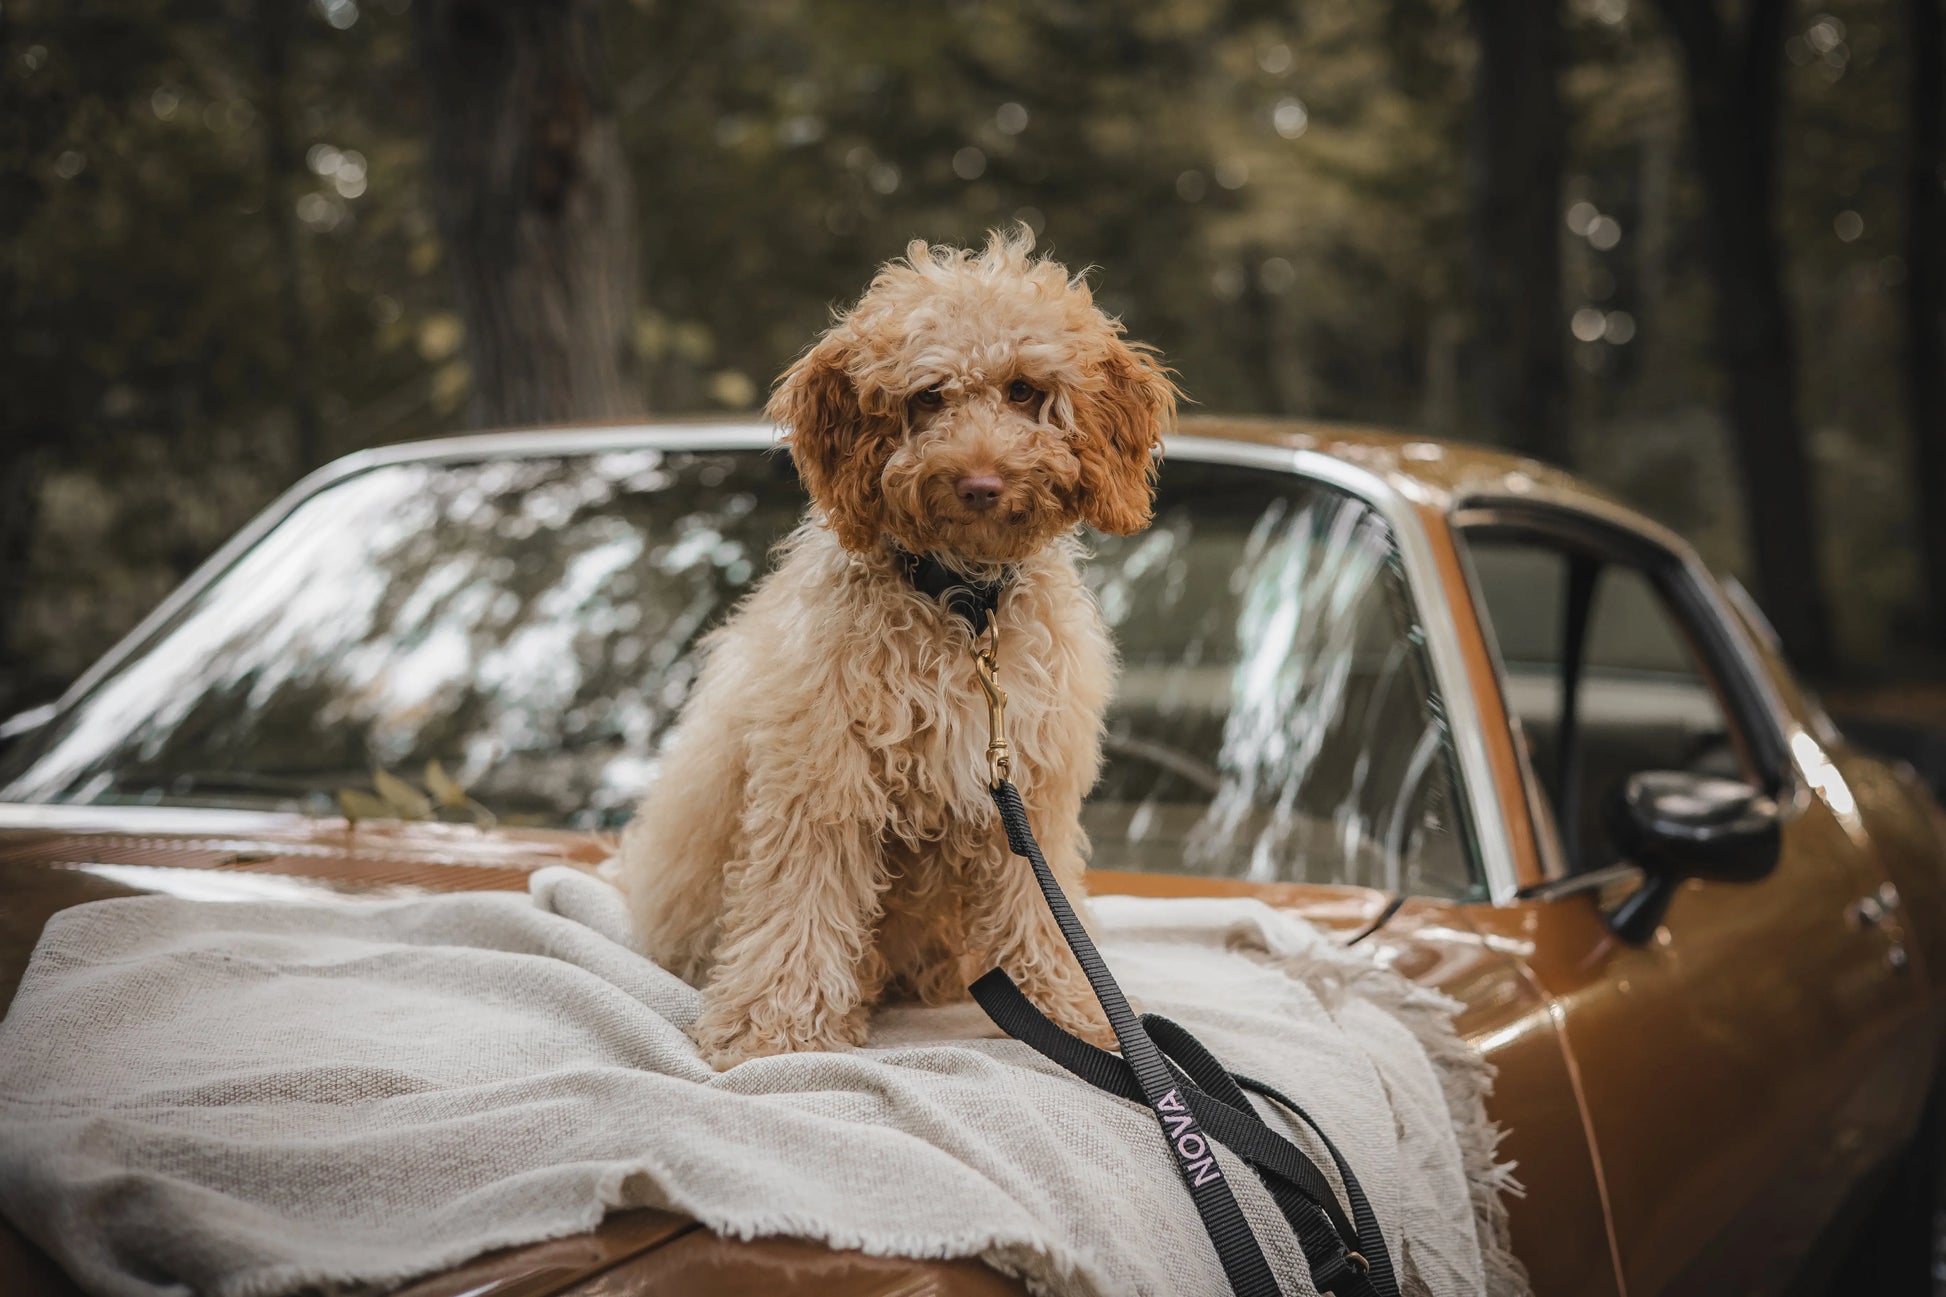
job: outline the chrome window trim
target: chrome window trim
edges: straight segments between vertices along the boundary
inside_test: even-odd
[[[1370,505],[1390,527],[1407,578],[1408,592],[1423,627],[1434,684],[1441,692],[1478,861],[1491,902],[1501,906],[1516,899],[1518,885],[1507,828],[1499,813],[1498,791],[1457,628],[1421,516],[1411,500],[1385,475],[1317,451],[1214,438],[1170,437],[1163,457],[1285,472],[1339,488]],[[222,545],[150,613],[67,689],[56,706],[66,708],[111,673],[270,531],[314,494],[375,469],[413,463],[450,463],[488,457],[533,457],[647,449],[695,451],[762,449],[779,443],[774,427],[760,422],[682,424],[673,422],[592,429],[548,429],[477,434],[359,451],[314,471],[289,488]],[[0,824],[20,823],[13,806],[0,804]]]
[[[1781,656],[1783,651],[1781,638],[1767,616],[1741,581],[1735,577],[1727,574],[1718,578],[1718,584],[1722,587],[1726,600],[1750,632],[1762,641],[1769,650]]]
[[[1520,894],[1521,899],[1545,902],[1557,901],[1588,892],[1598,891],[1612,885],[1639,879],[1643,873],[1638,865],[1619,863],[1576,874],[1554,877],[1523,890]]]
[[[1519,773],[1529,821],[1543,877],[1551,882],[1569,877],[1564,846],[1525,741],[1524,728],[1517,717],[1507,713],[1504,721]],[[1496,631],[1480,599],[1481,582],[1456,511],[1447,517],[1454,531],[1456,555],[1481,634],[1498,693],[1503,702],[1510,697],[1509,678]],[[1526,900],[1533,889],[1517,889],[1516,894]]]

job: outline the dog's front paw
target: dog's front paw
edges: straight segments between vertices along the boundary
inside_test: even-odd
[[[688,1030],[704,1061],[720,1072],[752,1059],[796,1052],[831,1052],[863,1044],[865,1037],[865,1015],[856,1013],[828,1027],[806,1026],[793,1029],[794,1024],[762,1023],[743,1013],[709,1010]]]
[[[719,1032],[704,1032],[699,1027],[691,1029],[690,1034],[697,1046],[703,1061],[716,1071],[724,1071],[751,1059],[789,1052],[791,1047],[776,1041],[758,1038],[754,1033],[728,1030]]]

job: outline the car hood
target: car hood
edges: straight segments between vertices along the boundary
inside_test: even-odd
[[[151,893],[212,901],[269,900],[316,904],[356,897],[400,898],[466,890],[525,890],[534,871],[557,864],[594,871],[614,852],[614,838],[590,833],[384,821],[359,822],[222,809],[0,805],[0,1011],[10,1004],[47,919],[70,905]],[[708,1292],[814,1297],[824,1294],[965,1297],[1020,1293],[1019,1286],[976,1263],[926,1263],[866,1257],[787,1240],[727,1241],[670,1212],[634,1211],[614,1214],[592,1233],[492,1254],[402,1290],[412,1297],[477,1297],[597,1292],[614,1296]],[[1346,940],[1373,929],[1390,912],[1390,896],[1364,888],[1245,882],[1093,870],[1091,891],[1155,896],[1246,895],[1291,908]],[[65,1293],[75,1291],[49,1262],[6,1225],[0,1224],[0,1291]]]
[[[356,897],[394,899],[465,890],[524,890],[535,871],[558,864],[596,872],[617,846],[612,835],[553,830],[392,821],[359,821],[222,809],[0,805],[0,896],[7,898],[0,922],[0,1011],[5,1010],[47,917],[71,904],[156,893],[200,900],[274,900],[313,904]],[[1092,892],[1152,896],[1248,896],[1301,911],[1306,918],[1349,940],[1381,920],[1392,898],[1384,892],[1359,887],[1251,882],[1094,869],[1088,874]]]

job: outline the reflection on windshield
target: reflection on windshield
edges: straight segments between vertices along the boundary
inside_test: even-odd
[[[753,452],[671,453],[644,451],[392,466],[361,473],[307,500],[116,671],[59,716],[15,767],[0,794],[9,800],[277,807],[323,813],[426,815],[588,828],[619,825],[654,774],[653,752],[693,681],[695,643],[760,575],[768,548],[794,524],[803,499],[785,458]],[[1446,895],[1468,895],[1475,886],[1455,804],[1450,749],[1426,674],[1417,626],[1384,524],[1359,500],[1285,474],[1177,461],[1164,471],[1155,527],[1133,538],[1102,538],[1087,575],[1122,649],[1126,670],[1110,717],[1104,777],[1085,811],[1098,865],[1254,878],[1342,881]]]
[[[505,460],[473,465],[407,465],[362,474],[307,501],[186,612],[162,637],[57,723],[43,755],[6,790],[24,800],[219,802],[268,799],[328,813],[340,788],[369,786],[374,768],[416,777],[433,760],[503,821],[597,823],[625,813],[647,778],[654,741],[687,691],[694,665],[688,650],[713,617],[756,577],[770,541],[796,516],[788,464],[759,457],[672,455],[646,450],[568,459]],[[735,472],[744,489],[723,489]]]

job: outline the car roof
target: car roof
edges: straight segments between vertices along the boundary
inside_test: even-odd
[[[1603,512],[1625,507],[1598,489],[1543,461],[1480,445],[1350,424],[1281,418],[1202,415],[1183,418],[1177,433],[1188,437],[1252,442],[1313,452],[1348,461],[1390,480],[1394,486],[1423,500],[1437,500],[1451,510],[1483,498],[1530,495],[1539,490],[1564,502],[1578,500]]]
[[[1511,499],[1538,500],[1595,513],[1678,547],[1681,543],[1655,523],[1597,487],[1545,462],[1486,446],[1347,423],[1275,417],[1192,414],[1180,418],[1173,436],[1203,442],[1225,442],[1313,453],[1354,464],[1419,503],[1454,511],[1485,501]],[[391,445],[357,453],[328,465],[300,486],[313,489],[327,481],[383,464],[467,459],[505,454],[580,453],[626,449],[635,439],[657,440],[685,432],[724,446],[753,446],[777,442],[777,430],[766,422],[732,416],[671,416],[639,421],[573,424],[482,432]]]

